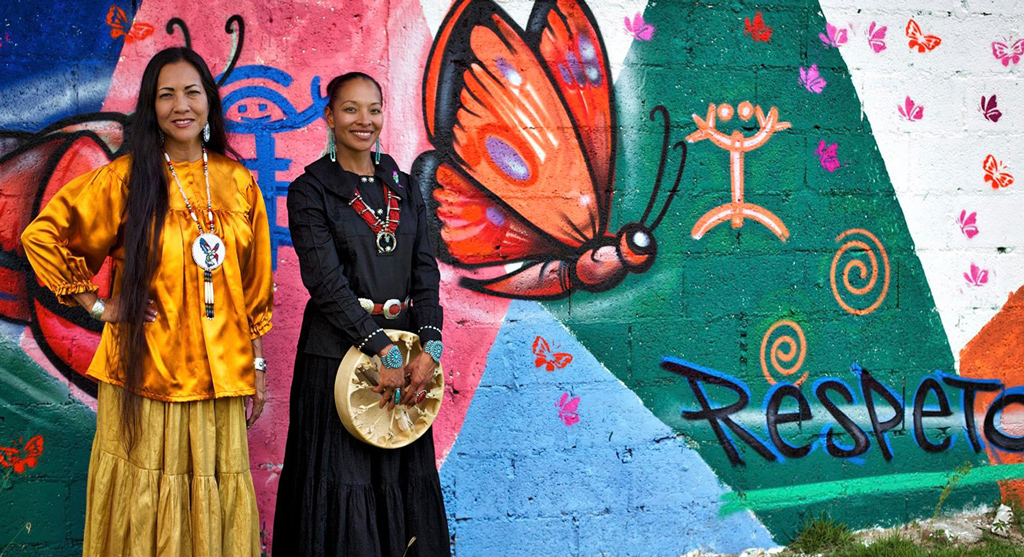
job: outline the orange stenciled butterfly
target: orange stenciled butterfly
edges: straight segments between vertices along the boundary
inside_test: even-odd
[[[983,164],[983,168],[985,172],[984,180],[990,183],[993,189],[997,190],[1001,187],[1006,188],[1014,183],[1014,176],[1005,171],[1006,167],[1001,161],[997,161],[994,156],[990,154],[986,158]]]
[[[626,224],[614,235],[607,232],[613,190],[616,123],[609,61],[594,19],[586,5],[576,0],[543,0],[536,2],[525,32],[492,0],[460,0],[451,8],[435,38],[427,63],[424,81],[424,115],[428,136],[435,150],[422,154],[413,166],[429,202],[435,202],[442,243],[438,242],[443,260],[464,268],[486,267],[493,279],[462,278],[463,287],[497,296],[530,299],[561,299],[575,289],[603,292],[619,284],[628,272],[644,273],[653,263],[657,250],[653,232],[663,218],[678,188],[679,175],[659,215],[648,225],[668,157],[669,114],[664,107],[654,107],[649,116],[661,113],[665,127],[661,161],[650,202],[640,221]],[[676,144],[682,151],[678,170],[681,175],[687,154],[683,141]]]
[[[146,23],[138,22],[133,25],[129,26],[126,13],[121,8],[116,5],[112,5],[109,10],[106,19],[107,24],[111,27],[110,33],[113,40],[124,36],[126,43],[144,39],[153,34],[154,30],[152,25]]]
[[[942,40],[938,36],[930,35],[925,35],[922,31],[918,23],[911,18],[907,24],[905,33],[909,40],[909,48],[916,49],[920,53],[933,50],[940,45]]]
[[[545,367],[548,372],[553,372],[556,368],[561,369],[571,363],[573,357],[570,353],[552,352],[548,342],[542,336],[537,336],[533,344],[532,351],[536,357],[535,362],[536,368]]]
[[[6,468],[13,468],[16,473],[21,474],[25,472],[26,467],[31,468],[36,466],[37,462],[43,451],[43,435],[36,435],[25,444],[23,449],[4,447],[0,447],[0,465]]]

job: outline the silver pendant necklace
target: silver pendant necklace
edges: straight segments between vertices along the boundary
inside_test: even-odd
[[[212,320],[214,316],[214,293],[212,277],[212,272],[221,266],[224,261],[226,249],[221,238],[216,234],[212,210],[208,164],[208,156],[204,145],[202,151],[203,167],[206,189],[208,227],[210,232],[205,232],[183,188],[168,154],[164,151],[164,156],[173,178],[183,198],[191,218],[197,227],[199,235],[192,244],[191,252],[194,262],[204,270],[204,305],[205,315],[208,320]]]

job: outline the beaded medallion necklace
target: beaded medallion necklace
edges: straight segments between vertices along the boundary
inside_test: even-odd
[[[223,264],[225,250],[223,240],[216,234],[212,206],[212,200],[210,192],[210,181],[208,167],[208,156],[204,145],[202,151],[203,168],[206,188],[208,228],[210,232],[205,232],[182,186],[167,151],[163,151],[164,157],[174,180],[183,198],[191,218],[197,227],[199,235],[193,243],[191,251],[194,262],[204,270],[204,295],[205,315],[208,320],[212,320],[214,316],[214,293],[212,277],[212,272]]]

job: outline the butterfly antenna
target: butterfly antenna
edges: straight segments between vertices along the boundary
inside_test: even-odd
[[[652,122],[655,121],[655,114],[658,113],[662,114],[664,122],[664,131],[660,162],[659,163],[657,176],[651,196],[646,209],[640,221],[641,224],[645,224],[654,206],[655,201],[658,195],[663,177],[665,164],[668,152],[669,134],[669,128],[670,124],[668,110],[662,105],[657,105],[650,111],[649,118]]]
[[[165,28],[166,33],[169,35],[174,35],[174,28],[178,27],[181,31],[184,38],[185,48],[192,49],[190,33],[186,24],[181,18],[176,17],[169,20]]]
[[[665,216],[670,205],[679,190],[679,186],[684,169],[688,151],[688,148],[685,141],[680,141],[673,145],[673,149],[677,148],[681,148],[682,154],[679,166],[673,187],[670,191],[663,207],[656,219],[650,226],[651,231],[655,230]]]
[[[232,48],[230,56],[230,60],[218,82],[218,86],[222,86],[230,76],[240,56],[244,41],[244,21],[241,15],[235,14],[228,19],[225,26],[225,32],[232,36]]]

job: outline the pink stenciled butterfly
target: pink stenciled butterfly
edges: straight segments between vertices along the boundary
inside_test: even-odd
[[[838,144],[834,143],[828,146],[825,140],[821,140],[817,149],[816,152],[822,166],[824,168],[830,173],[839,168],[840,164],[837,155]]]
[[[819,33],[819,37],[826,47],[838,48],[847,42],[848,38],[847,29],[843,28],[839,28],[829,23],[826,23],[826,33]]]
[[[886,44],[885,40],[886,36],[887,28],[886,26],[876,26],[876,22],[872,22],[868,29],[868,43],[875,53],[878,53],[886,49]]]
[[[638,11],[631,22],[628,16],[624,19],[627,32],[637,40],[644,41],[649,41],[652,39],[655,29],[654,27],[646,23],[641,14]]]
[[[820,94],[827,84],[826,80],[820,76],[818,68],[816,64],[813,64],[808,68],[799,67],[799,72],[800,75],[799,80],[800,84],[806,88],[810,92]]]
[[[1003,114],[998,108],[996,95],[993,95],[987,99],[983,96],[981,98],[980,106],[979,110],[988,121],[997,122],[1001,118]]]
[[[579,396],[570,398],[570,393],[565,392],[555,404],[558,409],[558,416],[566,426],[570,426],[574,425],[580,421],[577,410],[580,400]]]
[[[907,96],[904,105],[898,107],[901,117],[908,121],[913,122],[920,120],[923,116],[924,107],[915,103],[909,96]]]
[[[980,269],[976,264],[972,263],[970,267],[970,272],[963,274],[967,283],[973,286],[980,287],[988,282],[988,270]]]
[[[973,212],[968,215],[966,210],[963,210],[956,221],[964,235],[969,239],[970,239],[977,235],[979,232],[977,225],[976,226],[977,213]]]
[[[1008,46],[1011,40],[1007,38],[1005,43],[996,41],[991,44],[994,57],[1002,62],[1005,67],[1012,63],[1016,65],[1024,54],[1024,38],[1020,38]]]

